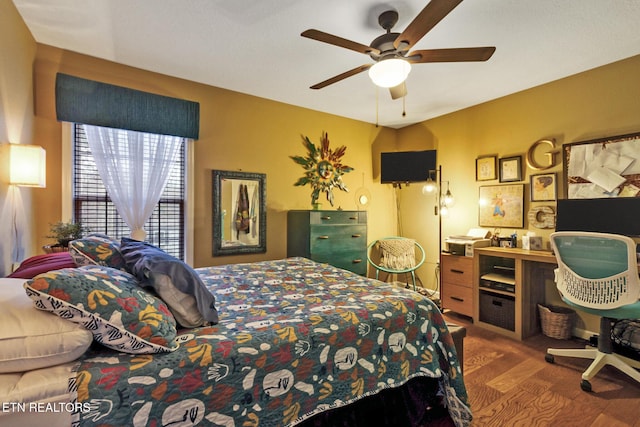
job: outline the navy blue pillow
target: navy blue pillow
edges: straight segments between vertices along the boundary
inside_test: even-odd
[[[218,323],[218,315],[215,305],[215,297],[206,287],[195,270],[182,261],[170,255],[158,248],[148,243],[122,237],[120,251],[125,259],[127,270],[137,278],[144,285],[150,286],[157,290],[160,285],[155,279],[161,276],[168,276],[176,289],[183,293],[194,297],[197,309],[206,323]],[[182,325],[190,327],[198,325]],[[168,308],[172,308],[170,302]]]

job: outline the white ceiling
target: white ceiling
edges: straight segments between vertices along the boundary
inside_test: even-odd
[[[366,55],[301,37],[302,30],[313,28],[367,45],[385,31],[376,24],[378,14],[391,8],[400,12],[399,22],[393,30],[400,33],[425,6],[429,0],[404,0],[381,2],[372,0],[13,0],[37,42],[156,72],[376,124],[376,88],[365,72],[319,90],[311,90],[309,86],[372,60]],[[414,49],[487,46],[496,46],[496,52],[488,62],[415,64],[407,80],[406,117],[402,116],[403,100],[391,100],[387,90],[379,90],[378,124],[397,128],[445,114],[625,58],[640,54],[640,0],[465,0],[415,45]]]

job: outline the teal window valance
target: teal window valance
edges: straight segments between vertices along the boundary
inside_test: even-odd
[[[114,128],[197,139],[199,135],[199,103],[150,93],[58,73],[56,77],[56,115],[58,120]]]

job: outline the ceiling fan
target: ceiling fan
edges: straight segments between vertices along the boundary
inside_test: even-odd
[[[378,18],[379,25],[387,32],[373,40],[369,46],[314,29],[310,29],[302,32],[301,36],[369,55],[375,62],[371,64],[364,64],[309,87],[313,89],[320,89],[369,69],[369,75],[376,85],[389,88],[393,99],[401,97],[406,95],[406,89],[405,80],[410,70],[410,64],[441,62],[487,61],[495,51],[496,47],[453,48],[443,49],[418,50],[409,51],[415,44],[439,22],[455,8],[463,0],[431,0],[402,33],[390,32],[398,19],[398,13],[394,10],[385,11]]]

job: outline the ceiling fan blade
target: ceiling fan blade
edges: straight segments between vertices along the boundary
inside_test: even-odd
[[[443,49],[421,50],[413,51],[407,56],[407,60],[411,63],[455,62],[478,61],[486,61],[492,56],[496,49],[495,47],[477,47],[473,48],[457,48]]]
[[[463,0],[431,0],[426,6],[397,38],[394,42],[394,47],[397,49],[406,50],[415,45],[418,41],[459,4]]]
[[[320,89],[337,82],[362,72],[370,68],[373,64],[365,64],[340,74],[333,77],[310,87],[312,89]]]
[[[324,32],[314,29],[310,29],[301,33],[301,36],[326,43],[355,51],[361,53],[368,54],[373,53],[379,56],[380,52],[379,50],[366,45]]]
[[[391,97],[394,100],[403,97],[407,95],[407,92],[406,81],[398,85],[390,88],[389,89]]]

